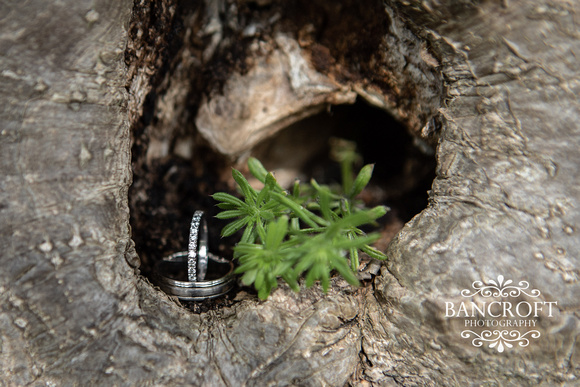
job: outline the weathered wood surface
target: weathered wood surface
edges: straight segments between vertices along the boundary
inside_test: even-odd
[[[391,111],[416,133],[438,131],[438,174],[431,193],[431,205],[405,227],[387,251],[391,258],[372,289],[354,291],[338,280],[326,297],[314,290],[298,295],[282,287],[266,302],[245,298],[231,308],[194,315],[164,296],[138,274],[138,263],[130,237],[127,191],[131,181],[130,126],[143,113],[151,78],[160,68],[154,65],[155,52],[136,53],[135,58],[154,58],[127,68],[123,61],[131,13],[151,4],[112,1],[47,3],[34,1],[5,4],[0,7],[0,167],[2,174],[0,197],[0,369],[3,385],[146,385],[150,384],[239,385],[340,385],[365,381],[382,385],[487,384],[504,385],[574,383],[578,373],[579,296],[580,216],[578,100],[580,68],[576,56],[580,50],[575,3],[534,0],[516,2],[390,1],[375,17],[384,19],[384,41],[372,46],[383,53],[373,59],[390,87],[376,87],[374,78],[340,77],[359,56],[340,58],[316,39],[295,52],[302,61],[289,61],[280,69],[292,73],[291,63],[310,64],[314,80],[336,85],[314,98],[308,94],[286,96],[303,112],[316,110],[337,93],[358,93]],[[546,300],[558,300],[558,315],[541,323],[542,339],[529,347],[504,354],[473,348],[443,316],[443,302],[455,297],[474,280],[495,278],[498,274],[532,282]],[[175,129],[187,115],[175,102],[187,98],[186,90],[170,80],[186,79],[229,47],[219,13],[232,16],[232,3],[212,2],[190,13],[183,26],[204,37],[205,50],[180,54],[187,63],[165,78],[167,94],[159,97],[157,123],[165,128],[153,134],[148,158],[161,157]],[[241,128],[276,130],[272,123],[297,118],[295,110],[280,113],[279,106],[260,128],[263,110],[255,115],[232,109]],[[207,93],[207,107],[225,97],[237,103],[228,85],[252,86],[252,67],[237,74],[234,67],[222,83],[226,95]],[[197,120],[201,130],[221,150],[218,138],[200,109]],[[173,17],[177,4],[161,3],[156,20]],[[312,62],[312,52],[330,54],[332,66]],[[438,78],[446,83],[445,100],[438,99]],[[274,37],[275,27],[260,31],[265,40]],[[155,33],[145,23],[139,30],[143,33]],[[281,46],[270,55],[287,55]],[[248,26],[231,22],[230,30]],[[341,12],[320,6],[320,12]],[[427,93],[413,95],[414,87]],[[227,152],[237,154],[247,146]]]
[[[578,119],[579,66],[574,57],[579,46],[578,31],[574,26],[576,15],[573,3],[531,2],[485,2],[457,13],[435,7],[433,12],[403,11],[416,23],[426,28],[423,33],[443,52],[442,69],[452,98],[441,111],[446,118],[437,153],[438,169],[431,195],[432,205],[409,223],[390,246],[388,272],[377,283],[378,292],[392,307],[388,318],[377,309],[372,329],[382,341],[367,341],[363,348],[377,369],[378,380],[384,380],[385,369],[399,381],[418,382],[426,379],[441,383],[489,383],[503,385],[577,383],[579,351],[577,344],[580,288],[579,279],[580,240],[578,236],[580,187],[577,182],[578,177],[580,134]],[[543,300],[558,302],[559,316],[541,322],[542,339],[525,348],[503,356],[471,347],[469,341],[460,339],[457,330],[444,315],[442,300],[456,300],[461,289],[470,288],[471,281],[496,279],[499,274],[515,280],[527,280],[541,291]],[[396,354],[385,358],[384,352]],[[448,21],[442,26],[438,19]]]

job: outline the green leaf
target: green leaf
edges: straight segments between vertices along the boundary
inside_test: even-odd
[[[270,294],[272,289],[266,286],[261,286],[263,287],[258,288],[258,297],[262,300],[266,300]]]
[[[235,273],[240,274],[238,273],[243,273],[252,270],[258,270],[259,268],[259,261],[253,258],[256,258],[249,255],[245,255],[239,260],[245,262],[240,265],[240,266],[236,268]]]
[[[255,204],[257,197],[257,193],[250,185],[246,179],[241,172],[235,169],[232,169],[232,176],[237,183],[240,188],[245,199],[247,204]]]
[[[292,272],[293,260],[287,259],[280,261],[276,266],[273,272],[278,275],[284,275]]]
[[[271,191],[271,187],[267,186],[264,186],[258,194],[257,197],[256,201],[258,205],[262,204],[263,202],[267,202],[269,199],[269,195]]]
[[[272,173],[267,173],[265,179],[265,186],[269,187],[272,190],[276,190],[274,189],[278,187],[278,185],[277,181]]]
[[[370,210],[371,214],[372,212],[373,220],[375,220],[385,215],[388,211],[388,207],[384,206],[377,206]]]
[[[343,249],[357,248],[358,249],[362,248],[362,246],[367,245],[376,241],[380,236],[379,234],[373,233],[368,235],[362,236],[357,236],[352,238],[342,235],[344,236],[333,241],[333,245],[338,248]]]
[[[313,265],[308,272],[305,279],[305,283],[307,287],[312,287],[317,279],[319,279],[322,275],[322,273],[324,269],[325,268],[320,265]]]
[[[244,211],[238,210],[226,210],[228,211],[223,211],[217,214],[215,218],[222,219],[229,219],[233,218],[247,215],[248,214]]]
[[[248,286],[254,283],[256,276],[258,271],[254,269],[255,270],[250,270],[244,273],[244,274],[242,277],[242,281],[244,284]]]
[[[292,193],[292,195],[295,199],[299,198],[300,194],[300,182],[297,178],[294,182]]]
[[[362,251],[367,254],[371,257],[375,259],[382,260],[384,260],[388,258],[384,253],[377,249],[371,246],[367,245],[363,245],[361,248]]]
[[[329,232],[332,228],[333,233],[341,229],[345,230],[346,229],[357,227],[375,220],[383,216],[386,212],[386,207],[382,206],[378,206],[370,210],[365,210],[350,214],[339,220],[330,226],[329,227]]]
[[[244,242],[239,242],[233,249],[243,255],[240,259],[240,260],[244,260],[245,259],[244,255],[252,256],[256,256],[260,254],[263,250],[263,246],[257,244]]]
[[[291,271],[287,271],[282,274],[281,275],[283,279],[291,288],[293,290],[296,292],[300,291],[299,290],[299,286],[296,280],[293,276]]]
[[[224,210],[230,210],[240,208],[239,206],[234,205],[227,203],[218,203],[216,206],[221,209]]]
[[[273,250],[279,247],[281,243],[286,236],[288,229],[288,219],[285,215],[276,221],[269,223],[268,228],[266,234],[266,239],[265,243],[266,249]]]
[[[275,219],[275,217],[274,213],[270,211],[266,211],[262,210],[261,212],[260,210],[260,216],[263,220],[267,221],[271,221]]]
[[[359,258],[358,249],[354,248],[350,248],[349,255],[350,255],[351,265],[351,269],[355,272],[357,271],[360,264],[359,262]]]
[[[334,219],[333,218],[331,214],[332,212],[330,208],[330,196],[329,191],[327,188],[320,191],[320,203],[321,211],[325,220],[331,221]]]
[[[293,274],[297,277],[301,275],[302,273],[306,271],[315,263],[313,257],[314,259],[314,255],[311,253],[309,254],[305,254],[299,262],[295,265]]]
[[[351,206],[350,201],[345,198],[343,198],[340,202],[340,208],[342,215],[350,215],[351,213]]]
[[[236,207],[240,207],[243,208],[248,206],[241,200],[229,194],[221,192],[218,192],[211,196],[217,201],[223,202],[226,204],[232,205]]]
[[[324,219],[330,221],[334,220],[331,214],[330,201],[331,199],[330,194],[330,190],[324,186],[320,186],[313,178],[311,183],[317,192],[319,196],[319,201],[320,211],[322,212]]]
[[[284,205],[291,209],[299,218],[312,227],[317,227],[318,225],[311,219],[313,214],[309,214],[309,212],[300,205],[294,202],[290,199],[282,194],[276,193],[272,193],[272,197],[279,202]]]
[[[299,231],[300,229],[299,218],[292,218],[290,221],[290,228],[293,232],[295,231]]]
[[[268,172],[261,162],[257,159],[253,157],[250,157],[247,163],[249,169],[251,174],[263,183],[265,183]]]
[[[266,231],[261,221],[257,221],[256,223],[255,221],[256,230],[259,237],[263,244],[266,240]]]
[[[360,171],[355,180],[349,193],[349,198],[353,198],[362,192],[362,191],[367,185],[371,179],[374,168],[374,164],[368,164],[363,167]]]
[[[329,277],[330,279],[330,271],[328,270],[323,270],[322,272],[321,270],[321,275],[320,279],[322,287],[324,292],[327,293],[329,288],[330,282]]]
[[[252,243],[254,242],[256,238],[256,234],[254,231],[254,226],[252,225],[247,225],[240,241],[242,243]]]
[[[254,281],[255,288],[260,291],[264,286],[265,284],[265,275],[263,271],[258,271],[256,275],[256,277]]]
[[[312,234],[324,232],[326,229],[325,227],[309,228],[305,228],[299,229],[298,227],[300,226],[297,226],[297,228],[291,230],[293,234]],[[295,220],[299,220],[296,218],[292,219]]]
[[[247,224],[249,220],[247,218],[243,218],[232,222],[225,226],[222,230],[221,236],[223,237],[227,237],[232,235],[243,227]]]
[[[268,296],[271,292],[271,290],[276,288],[277,286],[277,276],[270,272],[269,271],[266,275],[266,281],[268,292]]]

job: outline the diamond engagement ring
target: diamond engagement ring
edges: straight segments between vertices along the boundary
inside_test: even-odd
[[[203,281],[207,272],[208,262],[208,229],[206,220],[203,211],[195,211],[191,222],[188,249],[188,258],[187,262],[188,272],[188,281]]]
[[[196,211],[191,222],[188,247],[188,251],[178,252],[163,258],[155,264],[153,272],[153,280],[163,291],[182,300],[195,301],[221,296],[230,290],[234,286],[233,262],[210,253],[208,247],[208,226],[203,211]]]

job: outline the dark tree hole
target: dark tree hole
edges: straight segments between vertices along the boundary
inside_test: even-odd
[[[269,170],[273,170],[280,181],[290,184],[297,177],[307,182],[312,177],[323,183],[338,183],[340,179],[340,166],[329,157],[331,139],[338,138],[354,141],[363,160],[357,167],[367,163],[375,163],[375,170],[371,183],[361,196],[370,207],[383,203],[392,209],[380,222],[382,237],[376,246],[384,249],[405,223],[426,207],[430,188],[435,175],[434,150],[420,140],[413,138],[403,126],[387,113],[360,100],[352,105],[330,106],[327,110],[292,125],[255,147],[251,154],[261,160]],[[149,277],[151,266],[163,256],[186,249],[191,216],[196,209],[203,209],[208,215],[210,234],[210,249],[231,259],[231,248],[237,239],[220,239],[220,230],[227,223],[214,219],[217,209],[210,195],[218,191],[235,193],[231,172],[232,166],[244,171],[245,162],[235,163],[214,151],[197,133],[184,144],[184,139],[178,138],[172,141],[170,154],[163,158],[144,161],[147,153],[137,141],[134,147],[134,183],[130,191],[131,223],[136,249],[142,261],[141,272]],[[210,301],[207,305],[214,306],[228,303],[227,299]],[[189,157],[178,150],[191,145]],[[195,311],[200,305],[190,305]]]

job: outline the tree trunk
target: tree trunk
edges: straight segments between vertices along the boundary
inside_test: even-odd
[[[1,297],[0,324],[0,370],[4,385],[147,385],[151,384],[236,385],[509,385],[574,383],[578,375],[579,296],[580,216],[578,103],[580,42],[573,2],[529,1],[363,1],[210,1],[196,3],[139,1],[19,2],[1,6],[0,21],[0,167],[3,173],[0,194]],[[162,178],[177,155],[189,161],[184,172],[196,186],[213,182],[208,194],[225,181],[218,176],[230,163],[207,149],[211,147],[233,159],[243,159],[260,141],[331,104],[352,103],[357,96],[390,113],[421,141],[436,145],[437,173],[429,195],[429,206],[407,223],[385,250],[389,258],[372,286],[355,290],[336,278],[328,295],[315,288],[296,294],[281,285],[265,303],[245,291],[223,306],[194,314],[153,286],[144,276],[154,259],[183,245],[183,236],[173,238],[196,206],[213,206],[208,199],[188,196],[180,187],[160,200],[151,195],[152,187],[174,184]],[[541,292],[540,300],[558,302],[552,317],[542,313],[536,326],[541,338],[502,353],[460,336],[459,320],[447,317],[446,301],[461,302],[461,292],[477,280],[487,283],[501,275],[516,282],[524,279]],[[160,213],[176,221],[155,222]]]

